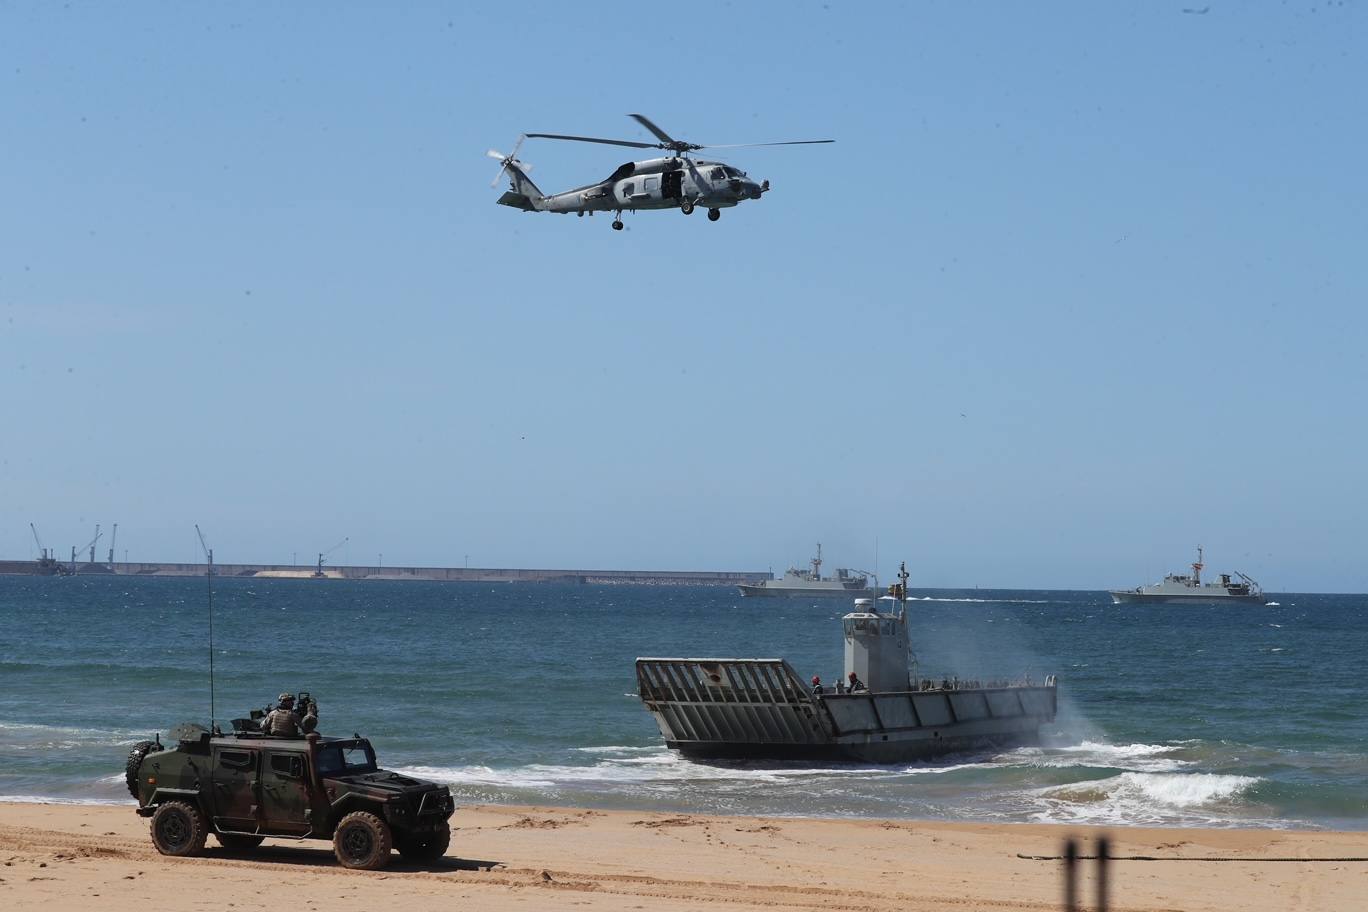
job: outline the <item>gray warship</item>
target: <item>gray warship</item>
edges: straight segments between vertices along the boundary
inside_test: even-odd
[[[823,687],[818,677],[808,686],[784,659],[694,658],[637,658],[638,695],[655,720],[668,747],[696,759],[829,760],[896,763],[977,748],[1036,742],[1042,725],[1055,719],[1058,686],[1052,674],[1039,684],[1026,681],[917,680],[911,672],[906,591],[906,568],[886,597],[856,600],[855,610],[842,618],[845,673],[859,682],[855,689]]]
[[[1243,573],[1235,571],[1239,581],[1233,580],[1231,574],[1220,574],[1220,581],[1202,583],[1201,572],[1204,568],[1202,547],[1198,545],[1198,559],[1192,565],[1192,574],[1169,574],[1159,583],[1128,590],[1108,590],[1114,603],[1193,604],[1241,603],[1246,604],[1264,604],[1265,598],[1262,589],[1256,581]]]
[[[875,593],[869,585],[869,574],[842,568],[837,569],[835,577],[824,578],[819,574],[822,563],[821,544],[817,543],[817,556],[808,561],[811,569],[789,568],[780,580],[763,580],[748,584],[740,584],[738,588],[742,597],[872,597]]]

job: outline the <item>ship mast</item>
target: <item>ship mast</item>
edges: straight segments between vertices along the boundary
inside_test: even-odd
[[[821,544],[817,542],[817,556],[810,561],[812,568],[812,578],[815,580],[821,580],[820,567],[822,563],[821,552]]]
[[[1198,549],[1198,561],[1191,564],[1194,574],[1194,585],[1201,586],[1200,573],[1204,567],[1203,558],[1203,548],[1199,544]]]

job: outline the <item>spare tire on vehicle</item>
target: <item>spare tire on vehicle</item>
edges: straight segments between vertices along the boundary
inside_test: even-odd
[[[130,751],[126,763],[125,777],[129,792],[136,799],[139,794],[139,769],[146,755],[161,749],[157,742],[144,740],[136,743]]]

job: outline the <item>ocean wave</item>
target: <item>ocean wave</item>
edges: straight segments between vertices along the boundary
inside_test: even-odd
[[[1166,745],[1138,743],[1118,745],[1086,740],[1077,744],[1049,747],[1025,747],[1012,750],[999,756],[999,762],[1051,768],[1095,767],[1154,773],[1177,771],[1191,766],[1190,762],[1171,755],[1186,748],[1184,744],[1172,744]]]
[[[131,730],[84,728],[68,726],[57,726],[32,723],[0,721],[0,746],[7,750],[20,751],[31,751],[66,750],[78,748],[107,746],[114,747],[130,746],[150,737],[150,733]]]
[[[1243,809],[1242,797],[1261,781],[1258,777],[1209,773],[1167,773],[1126,772],[1116,776],[1036,789],[1029,796],[1043,806],[1033,817],[1044,822],[1123,824],[1169,824],[1230,825],[1236,822],[1231,815]]]
[[[935,602],[962,603],[1005,604],[1051,604],[1051,602],[1044,600],[990,598],[952,597],[908,596],[907,601]]]
[[[38,795],[18,795],[0,794],[0,803],[23,803],[91,806],[127,806],[135,803],[132,798],[116,799],[100,798],[56,797]]]

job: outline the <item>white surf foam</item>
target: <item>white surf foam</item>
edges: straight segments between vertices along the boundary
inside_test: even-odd
[[[1261,780],[1255,777],[1206,773],[1161,773],[1127,772],[1112,777],[1038,789],[1029,794],[1042,806],[1033,818],[1046,822],[1064,822],[1122,824],[1157,824],[1180,823],[1231,824],[1230,812],[1239,808],[1241,796]]]
[[[998,762],[1010,765],[1025,765],[1049,768],[1100,767],[1142,772],[1171,772],[1189,767],[1189,762],[1169,756],[1182,748],[1181,744],[1166,745],[1138,743],[1118,745],[1086,740],[1077,744],[1054,747],[1025,747],[1009,751],[998,756]]]

